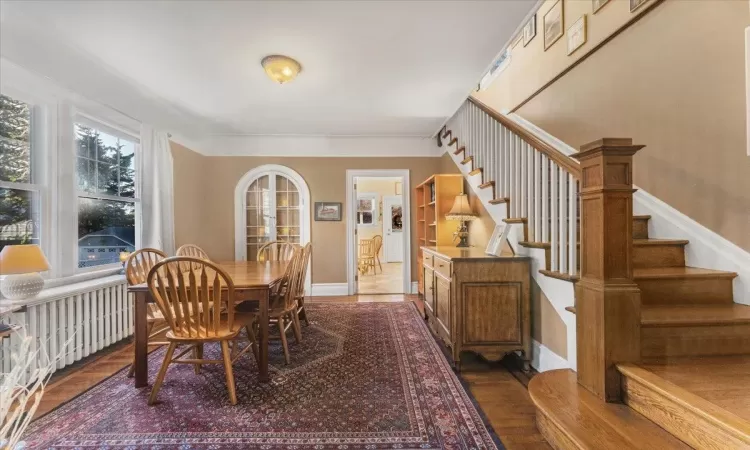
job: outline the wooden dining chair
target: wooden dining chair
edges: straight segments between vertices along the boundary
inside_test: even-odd
[[[309,322],[304,305],[305,299],[305,283],[311,259],[312,248],[312,244],[308,243],[303,248],[303,265],[301,275],[301,281],[298,285],[298,289],[296,297],[297,307],[297,312],[298,320],[301,319],[305,321],[305,324],[309,326]]]
[[[211,261],[211,259],[207,253],[200,247],[196,245],[192,244],[185,244],[178,248],[176,252],[176,256],[184,256],[196,258]]]
[[[293,250],[298,246],[295,244],[284,241],[272,241],[261,246],[257,253],[257,261],[287,261],[291,260]]]
[[[380,253],[382,249],[383,241],[383,237],[380,235],[376,235],[372,237],[373,247],[373,251],[374,259],[380,269],[382,274],[383,271],[382,266],[380,259]],[[373,270],[375,273],[374,263],[373,265]]]
[[[160,250],[151,248],[144,248],[132,253],[125,262],[125,274],[129,285],[132,286],[146,283],[148,274],[152,267],[167,257],[166,253]],[[161,312],[155,303],[149,303],[147,306],[147,325],[148,345],[153,346],[168,345],[167,341],[156,341],[153,339],[168,329],[168,327]],[[127,376],[131,378],[134,374],[135,365],[132,363]]]
[[[193,364],[198,373],[202,364],[223,364],[226,374],[226,379],[230,400],[233,405],[237,403],[232,364],[249,349],[256,346],[254,334],[249,334],[250,344],[239,351],[235,348],[230,348],[231,344],[238,345],[236,342],[243,328],[254,329],[255,314],[244,314],[235,316],[233,303],[235,294],[235,288],[231,278],[224,270],[212,262],[192,257],[172,257],[157,263],[149,272],[147,281],[149,289],[170,328],[166,335],[169,345],[148,401],[149,406],[154,404],[168,368],[173,363]],[[204,343],[220,342],[222,356],[220,360],[204,359],[202,348]],[[176,347],[183,344],[191,345],[176,356],[174,355]],[[192,358],[180,359],[192,350]]]
[[[372,239],[359,239],[358,268],[361,274],[366,275],[369,271],[371,267],[374,271],[375,259],[373,251],[374,247]]]

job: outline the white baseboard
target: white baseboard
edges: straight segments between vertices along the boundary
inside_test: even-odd
[[[313,283],[311,291],[311,296],[344,296],[348,295],[348,287],[347,283]]]
[[[532,360],[531,365],[539,372],[543,372],[558,369],[567,369],[572,367],[567,360],[558,355],[542,344],[537,341],[532,339]]]
[[[417,281],[413,281],[411,284],[411,294],[418,294],[418,283]]]
[[[739,275],[734,281],[734,302],[750,305],[750,254],[736,245],[700,224],[654,196],[645,191],[639,189],[634,193],[633,202],[634,214],[651,216],[649,223],[649,238],[659,238],[686,239],[690,242],[685,248],[686,265],[691,266],[717,270],[733,271]]]

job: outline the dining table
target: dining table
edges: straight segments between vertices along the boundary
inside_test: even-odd
[[[231,301],[235,304],[245,301],[252,300],[258,301],[259,333],[258,339],[259,349],[258,361],[260,382],[265,382],[269,381],[268,360],[269,322],[269,304],[272,292],[281,281],[285,273],[288,262],[284,261],[269,261],[263,262],[249,261],[216,262],[231,278],[235,287],[235,296]],[[148,331],[147,317],[148,303],[155,303],[152,295],[146,283],[129,286],[128,291],[134,294],[134,332],[135,340],[134,379],[136,388],[148,386]]]

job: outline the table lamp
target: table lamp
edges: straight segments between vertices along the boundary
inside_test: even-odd
[[[469,247],[468,240],[468,229],[467,222],[473,219],[477,215],[472,211],[468,197],[464,192],[456,196],[452,208],[445,217],[449,220],[459,220],[459,225],[457,230],[454,234],[454,241],[457,237],[459,240],[457,247]]]
[[[49,264],[44,254],[39,246],[34,244],[26,245],[7,245],[0,252],[0,275],[6,275],[0,283],[0,292],[8,299],[21,299],[34,297],[44,288],[44,281],[39,272],[49,270]]]

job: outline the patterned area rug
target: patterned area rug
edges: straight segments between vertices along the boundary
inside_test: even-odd
[[[268,449],[494,449],[498,447],[474,405],[450,367],[412,303],[354,303],[350,304],[312,304],[308,306],[311,327],[303,327],[303,343],[296,344],[290,332],[291,365],[284,365],[280,344],[271,341],[272,382],[259,384],[254,358],[249,353],[234,365],[239,403],[233,407],[228,401],[223,368],[210,364],[197,376],[190,365],[172,365],[159,395],[160,404],[150,407],[146,405],[150,388],[136,390],[124,370],[33,423],[27,433],[26,442],[33,448],[105,448],[109,447],[203,449],[255,448]],[[163,350],[150,355],[149,373],[152,383],[163,357]],[[217,353],[217,348],[206,347],[206,354]]]

